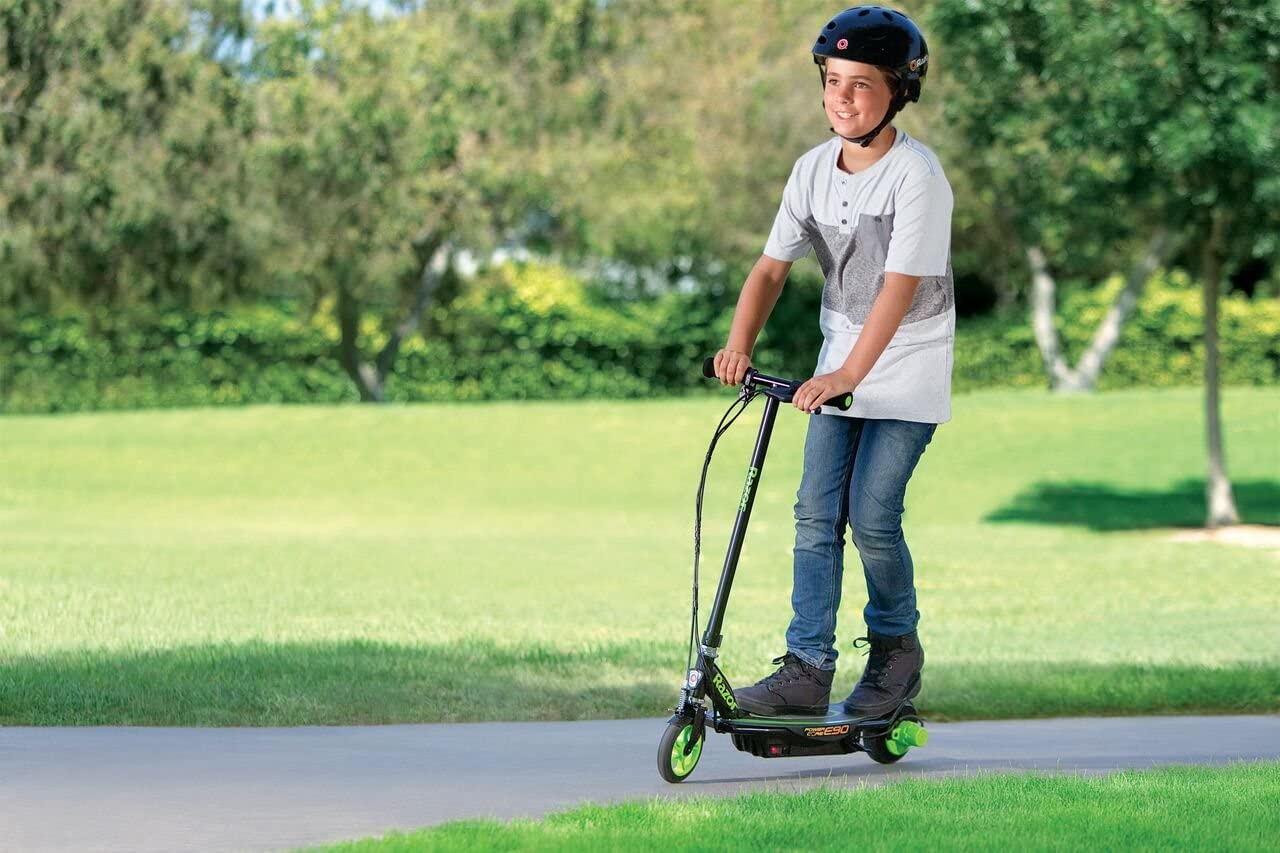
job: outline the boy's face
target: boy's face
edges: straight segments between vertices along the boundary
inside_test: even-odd
[[[831,57],[825,65],[824,107],[832,128],[840,135],[846,137],[858,137],[873,130],[884,117],[889,107],[893,94],[881,71],[872,65]]]

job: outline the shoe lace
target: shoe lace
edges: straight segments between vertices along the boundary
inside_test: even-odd
[[[764,679],[764,684],[771,685],[780,683],[784,684],[799,680],[806,675],[804,664],[797,656],[789,652],[781,656],[777,657],[772,660],[773,665],[781,665],[781,668]]]
[[[866,670],[861,681],[872,683],[878,686],[883,686],[887,678],[890,665],[893,656],[892,651],[875,643],[868,637],[859,637],[852,642],[855,649],[869,647],[862,655],[869,656]]]

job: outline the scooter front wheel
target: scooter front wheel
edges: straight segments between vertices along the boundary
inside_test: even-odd
[[[705,731],[694,725],[693,720],[682,720],[668,724],[660,741],[657,758],[658,770],[663,779],[670,783],[679,783],[689,776],[697,765],[705,739]]]

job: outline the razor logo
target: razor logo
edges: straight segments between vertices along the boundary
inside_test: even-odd
[[[844,725],[819,727],[805,728],[804,732],[806,737],[818,737],[844,735],[850,731],[850,726],[846,724]]]
[[[747,477],[739,507],[740,511],[745,512],[755,483],[759,473],[758,468],[754,466],[749,468]]]
[[[918,71],[926,65],[929,59],[928,54],[924,54],[916,59],[914,59],[908,62],[908,68],[912,71]]]
[[[728,687],[720,673],[716,673],[713,679],[713,684],[719,694],[731,710],[736,711],[738,707],[732,692]]]

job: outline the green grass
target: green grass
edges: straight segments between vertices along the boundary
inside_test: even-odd
[[[379,840],[368,840],[322,848],[330,853],[397,853],[401,851],[564,850],[1010,850],[1274,850],[1280,835],[1280,763],[1251,763],[1219,768],[1170,768],[1092,777],[1011,774],[947,781],[908,780],[874,788],[846,789],[824,788],[802,794],[756,793],[725,799],[652,800],[609,806],[589,805],[550,815],[543,821],[462,821],[412,833],[392,833]]]
[[[730,399],[723,397],[646,402],[523,403],[394,407],[254,407],[0,419],[0,724],[272,725],[658,715],[674,701],[685,659],[694,494],[709,435]],[[915,560],[927,659],[922,709],[934,718],[1280,710],[1280,559],[1274,551],[1169,541],[1169,528],[1201,523],[1203,447],[1199,391],[1178,389],[1056,398],[1034,390],[958,395],[955,421],[939,429],[911,484],[905,526]],[[790,408],[781,412],[727,618],[723,662],[733,683],[748,683],[768,671],[788,621],[794,501],[805,419]],[[1227,459],[1245,520],[1280,525],[1280,389],[1231,388],[1225,394]],[[713,591],[760,411],[757,403],[720,443],[704,514],[704,602]],[[861,632],[862,576],[851,545],[838,641],[844,656],[835,691],[848,690],[862,666],[848,645]]]

